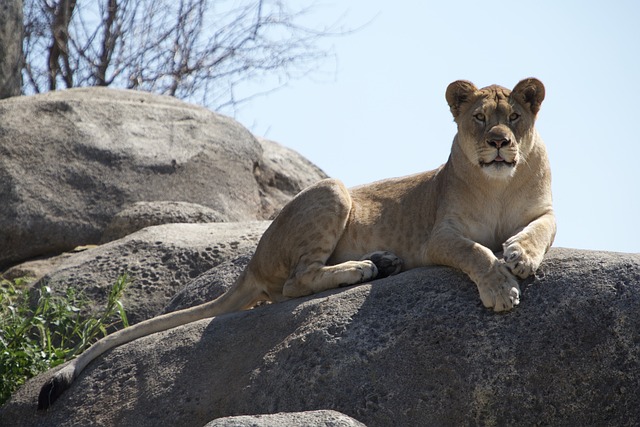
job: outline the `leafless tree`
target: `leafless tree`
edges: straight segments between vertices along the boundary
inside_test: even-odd
[[[20,70],[22,66],[22,48],[21,50],[23,27],[22,0],[0,0],[0,99],[20,95],[22,82]]]
[[[323,38],[345,33],[337,29],[335,23],[315,28],[302,24],[314,4],[293,10],[282,0],[25,0],[24,72],[26,93],[37,93],[49,90],[85,86],[112,86],[150,91],[201,103],[215,109],[234,107],[257,93],[240,94],[238,87],[241,83],[260,81],[270,85],[258,91],[267,91],[293,78],[300,77],[315,69],[331,52],[321,47]]]

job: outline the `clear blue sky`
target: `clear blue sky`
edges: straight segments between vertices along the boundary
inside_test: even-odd
[[[538,119],[538,128],[546,143],[552,163],[554,203],[559,226],[555,246],[640,253],[640,27],[640,1],[574,1],[548,0],[532,2],[504,1],[410,1],[355,0],[327,2],[309,17],[310,22],[331,23],[343,14],[342,25],[353,28],[372,21],[354,34],[330,40],[338,60],[327,64],[327,76],[293,81],[288,87],[252,102],[235,116],[256,134],[268,137],[302,153],[331,176],[342,180],[350,186],[435,168],[447,160],[455,128],[443,95],[448,84],[457,79],[472,80],[479,88],[494,83],[511,88],[522,78],[536,76],[546,84],[547,95]]]

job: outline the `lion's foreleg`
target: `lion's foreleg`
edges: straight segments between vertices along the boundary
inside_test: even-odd
[[[427,245],[426,257],[429,264],[437,264],[446,265],[457,268],[466,273],[477,286],[481,300],[485,307],[492,308],[496,311],[502,311],[509,310],[519,303],[520,289],[517,281],[504,262],[496,258],[492,251],[486,247],[462,236],[454,230],[443,227],[435,230]]]
[[[507,240],[503,245],[503,256],[506,264],[515,275],[521,278],[526,278],[535,272],[542,262],[544,256],[553,242],[556,231],[556,226],[555,217],[553,211],[549,211],[533,221],[521,231]]]

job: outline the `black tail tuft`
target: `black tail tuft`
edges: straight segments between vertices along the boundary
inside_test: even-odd
[[[45,410],[56,401],[63,392],[70,387],[71,383],[66,377],[59,375],[55,375],[42,386],[38,399],[38,410]]]

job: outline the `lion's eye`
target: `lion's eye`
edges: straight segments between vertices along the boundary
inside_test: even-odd
[[[474,115],[474,117],[475,119],[481,122],[484,122],[486,118],[484,114],[482,113],[478,113]]]
[[[510,114],[509,119],[512,122],[514,122],[520,118],[520,116],[519,114],[514,112]]]

